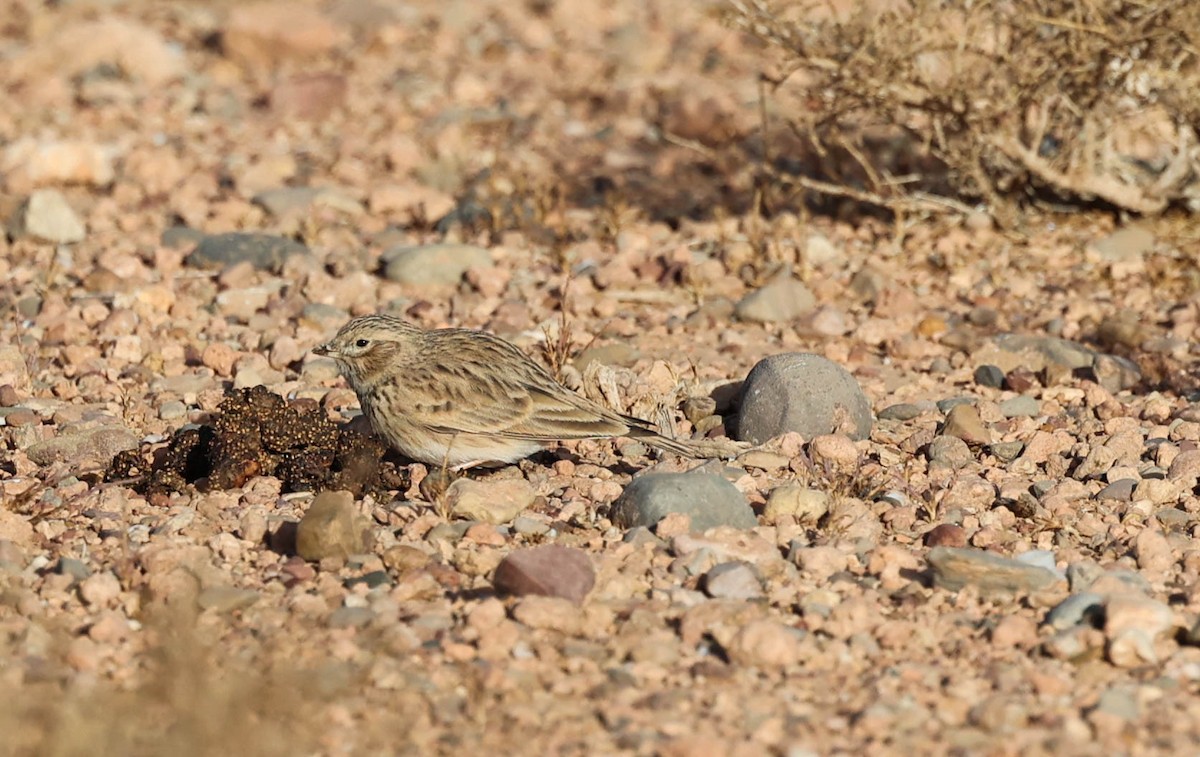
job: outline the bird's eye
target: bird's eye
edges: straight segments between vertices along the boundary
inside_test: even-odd
[[[358,339],[355,343],[358,348],[366,348],[369,344],[369,340],[365,339]]]

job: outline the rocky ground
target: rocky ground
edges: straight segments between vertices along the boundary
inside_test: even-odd
[[[265,4],[19,1],[0,5],[0,208],[9,234],[0,236],[0,676],[6,754],[241,754],[465,752],[610,754],[1180,753],[1200,739],[1199,421],[1193,351],[1198,319],[1193,231],[1174,219],[1120,227],[1105,214],[1030,215],[1021,229],[998,231],[986,216],[880,220],[832,207],[754,213],[760,50],[719,23],[711,6],[677,0],[552,3],[356,1]],[[396,457],[370,436],[332,362],[307,352],[355,314],[396,310],[422,325],[484,327],[516,341],[582,393],[690,436],[745,438],[760,445],[730,460],[682,461],[628,440],[569,443],[521,464],[456,480]]]

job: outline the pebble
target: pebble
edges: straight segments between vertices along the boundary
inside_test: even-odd
[[[927,547],[936,547],[940,546],[961,548],[967,545],[967,531],[959,525],[942,522],[925,533],[924,542]]]
[[[775,669],[785,668],[800,663],[802,656],[801,641],[803,637],[801,632],[776,620],[758,619],[745,624],[737,631],[727,649],[731,662],[738,665]]]
[[[595,345],[584,349],[575,357],[572,363],[582,374],[592,362],[596,362],[601,364],[628,367],[634,365],[641,356],[641,352],[635,346],[622,342],[614,342],[609,344]]]
[[[48,465],[55,462],[64,462],[74,466],[81,466],[87,463],[108,463],[116,453],[126,450],[138,448],[140,439],[124,426],[105,425],[94,428],[64,433],[46,440],[37,442],[28,447],[25,452],[29,459],[39,465]]]
[[[816,298],[804,283],[789,274],[777,277],[760,288],[744,296],[735,306],[735,313],[738,318],[744,321],[759,323],[785,322],[793,320],[814,310],[816,306]]]
[[[112,572],[104,571],[89,576],[79,583],[78,589],[80,596],[86,604],[92,607],[105,607],[114,602],[121,595],[121,587],[120,582]]]
[[[92,575],[91,570],[87,564],[82,561],[68,557],[61,557],[54,570],[59,574],[69,576],[77,582],[81,582]]]
[[[1003,593],[1024,593],[1035,592],[1048,587],[1061,580],[1059,575],[1043,567],[1033,566],[979,549],[944,547],[935,547],[928,552],[927,559],[932,569],[935,586],[955,592],[968,585],[977,586],[984,594]]]
[[[1106,602],[1104,631],[1108,644],[1108,655],[1111,662],[1120,667],[1134,667],[1147,663],[1154,663],[1159,660],[1154,644],[1157,639],[1175,631],[1180,625],[1174,611],[1166,603],[1144,596],[1128,594],[1110,596]]]
[[[956,437],[971,445],[985,445],[991,442],[991,433],[981,419],[978,408],[972,404],[960,404],[950,410],[943,425],[942,434],[951,437]]]
[[[899,403],[887,407],[880,411],[878,415],[879,419],[883,420],[906,421],[911,420],[920,416],[929,409],[920,405],[911,403]]]
[[[782,515],[793,518],[801,525],[815,526],[829,510],[829,497],[827,493],[795,484],[785,484],[772,490],[763,509],[763,518],[768,523],[776,523]]]
[[[544,535],[550,532],[550,525],[544,521],[533,517],[523,515],[519,515],[513,520],[512,527],[513,532],[520,535],[533,536]]]
[[[523,479],[479,480],[460,478],[453,481],[446,490],[445,498],[453,517],[493,524],[509,523],[519,514],[533,504],[536,494],[530,485]]]
[[[1127,502],[1132,500],[1134,490],[1138,483],[1138,480],[1126,478],[1118,480],[1108,484],[1095,495],[1095,499],[1099,501],[1107,500],[1111,500]]]
[[[211,610],[217,613],[227,613],[245,609],[258,602],[261,597],[259,592],[252,590],[229,586],[214,586],[202,590],[197,596],[197,604],[201,610]]]
[[[704,574],[703,585],[706,594],[715,599],[726,599],[742,601],[758,600],[764,597],[762,580],[752,565],[741,561],[733,561],[715,565]]]
[[[1012,441],[1010,442],[999,442],[988,445],[987,450],[1001,462],[1010,462],[1018,457],[1024,449],[1024,443],[1019,441]]]
[[[958,437],[942,435],[933,439],[926,452],[928,458],[931,464],[939,464],[954,469],[960,469],[976,461],[973,454],[965,441]]]
[[[67,244],[82,241],[86,235],[86,229],[83,222],[75,212],[61,192],[53,189],[41,189],[33,192],[17,215],[10,232],[13,237],[28,236],[42,241],[59,244]]]
[[[628,484],[612,506],[610,517],[614,524],[627,529],[639,526],[652,527],[669,514],[678,513],[689,516],[692,531],[702,531],[724,525],[745,529],[754,528],[758,522],[744,495],[725,478],[718,474],[694,473],[653,473],[640,476]]]
[[[788,432],[796,432],[808,439],[824,434],[842,433],[855,440],[866,439],[870,434],[873,422],[870,403],[852,375],[840,366],[821,356],[807,353],[784,353],[765,358],[753,367],[742,386],[740,414],[737,423],[737,439],[759,444]]]
[[[978,367],[974,370],[973,378],[976,384],[991,388],[999,388],[1003,385],[1004,379],[1004,371],[995,365],[985,364]]]
[[[1036,417],[1041,414],[1041,406],[1039,401],[1032,397],[1025,395],[1021,395],[1004,400],[998,404],[1000,412],[1005,418]]]
[[[1156,576],[1161,576],[1166,574],[1174,564],[1174,559],[1171,546],[1166,536],[1160,531],[1149,528],[1143,528],[1134,539],[1133,552],[1139,568],[1144,572]]]
[[[412,285],[458,285],[469,268],[493,268],[494,263],[490,252],[483,248],[465,244],[441,243],[427,245],[394,247],[384,252],[382,259],[384,266],[384,276],[389,280]]]
[[[293,256],[309,254],[309,249],[304,245],[287,238],[262,233],[231,232],[205,236],[185,259],[185,263],[190,266],[205,269],[225,268],[245,261],[257,269],[279,272],[285,260]]]
[[[549,544],[525,549],[515,550],[507,555],[496,568],[493,582],[498,590],[518,596],[535,595],[561,597],[581,604],[595,584],[595,573],[588,555],[580,550],[553,544]]]
[[[318,562],[327,558],[344,558],[367,551],[366,538],[370,524],[356,510],[353,497],[349,492],[326,491],[317,495],[296,527],[296,551],[299,556],[310,562]]]
[[[1097,628],[1102,627],[1104,618],[1104,597],[1098,593],[1084,591],[1072,594],[1052,608],[1047,614],[1045,620],[1046,625],[1060,631],[1079,625],[1087,625]]]

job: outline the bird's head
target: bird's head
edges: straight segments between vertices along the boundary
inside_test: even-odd
[[[336,361],[341,371],[354,388],[383,375],[395,367],[397,362],[414,351],[421,330],[398,317],[385,314],[376,314],[356,318],[344,325],[332,339],[313,348],[314,354],[330,357]]]

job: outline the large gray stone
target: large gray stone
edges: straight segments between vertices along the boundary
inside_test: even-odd
[[[873,420],[870,404],[854,377],[843,368],[821,356],[807,353],[786,353],[769,357],[759,362],[751,371],[742,386],[741,407],[736,427],[737,439],[758,444],[788,432],[797,432],[807,439],[830,433],[843,433],[855,440],[867,438],[871,431]]]
[[[693,531],[701,531],[724,525],[745,529],[757,526],[757,519],[742,493],[721,475],[707,473],[654,473],[641,476],[633,480],[614,503],[611,515],[613,522],[622,528],[651,527],[672,512],[689,515]]]

